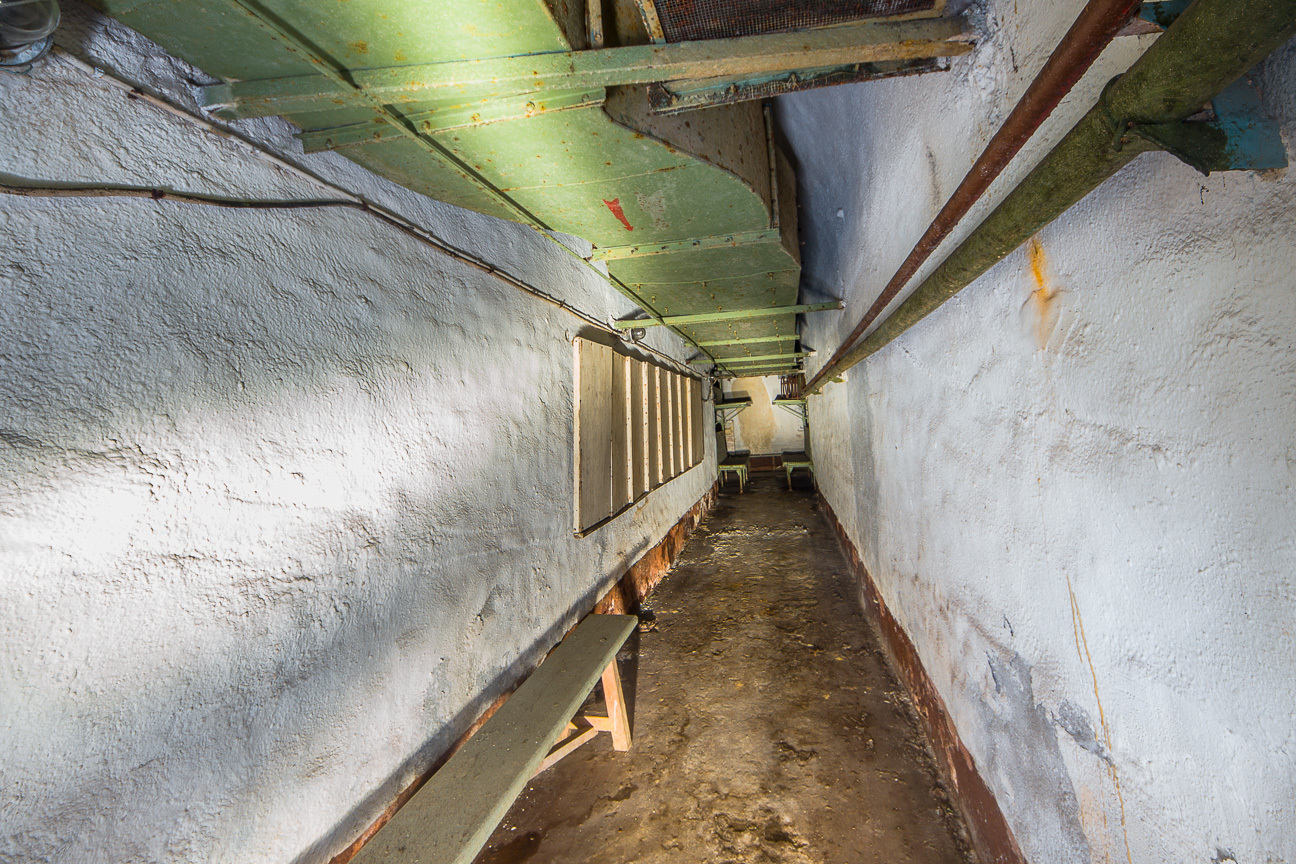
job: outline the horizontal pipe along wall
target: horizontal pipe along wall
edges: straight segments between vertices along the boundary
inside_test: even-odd
[[[572,340],[595,327],[358,210],[235,210],[133,198],[40,199],[0,197],[0,227],[7,249],[0,271],[0,547],[6,576],[0,589],[5,638],[0,646],[1,858],[14,861],[320,862],[342,849],[641,558],[659,545],[715,482],[714,452],[586,539],[572,536]],[[57,56],[25,76],[0,76],[0,168],[5,180],[154,187],[255,200],[337,197],[233,139],[217,136]],[[327,153],[304,163],[605,323],[635,308],[579,262],[523,227],[431,202]],[[68,4],[60,41],[75,53],[190,105],[199,75],[132,34]],[[257,121],[241,128],[275,149],[295,151],[286,123]],[[644,341],[681,359],[688,356],[679,339],[660,328]]]
[[[1143,155],[935,312],[811,400],[816,478],[887,607],[907,636],[1029,861],[1263,861],[1296,859],[1293,735],[1294,664],[1291,520],[1296,467],[1290,432],[1296,422],[1295,293],[1296,178],[1288,171],[1202,175],[1165,153]],[[985,8],[985,39],[943,79],[905,80],[786,97],[778,107],[800,167],[807,285],[847,300],[843,318],[810,320],[802,337],[820,351],[835,347],[893,273],[1083,5],[994,2]],[[919,283],[1156,37],[1118,38],[913,282]],[[1254,71],[1267,111],[1278,119],[1290,153],[1296,130],[1296,52],[1289,42]]]

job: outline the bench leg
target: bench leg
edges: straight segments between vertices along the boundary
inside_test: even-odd
[[[618,751],[628,750],[631,745],[631,731],[628,714],[617,663],[615,657],[602,673],[602,684],[610,722],[613,748]]]

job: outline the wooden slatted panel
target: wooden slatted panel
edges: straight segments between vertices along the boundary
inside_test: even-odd
[[[662,482],[668,481],[673,476],[671,459],[670,406],[669,408],[670,376],[666,370],[658,368],[658,407],[660,427],[661,473]]]
[[[411,798],[356,856],[353,864],[470,864],[567,725],[638,622],[634,616],[590,615],[575,629],[469,741]]]
[[[611,443],[612,348],[577,337],[574,341],[575,394],[574,445],[575,454],[574,465],[576,497],[575,512],[576,530],[584,530],[612,514],[611,475]]]
[[[611,451],[611,513],[617,513],[631,502],[630,425],[630,388],[631,358],[615,353],[612,358],[612,375],[610,447]]]
[[[694,408],[692,395],[696,380],[686,377],[681,380],[683,385],[682,394],[684,421],[684,438],[685,442],[684,453],[685,468],[692,468],[696,463],[694,457]]]
[[[666,453],[666,461],[670,466],[670,477],[679,477],[679,422],[675,416],[679,411],[679,406],[675,401],[675,382],[679,377],[673,372],[666,372],[666,390],[664,398],[666,405],[666,441],[670,451]]]
[[[631,491],[632,499],[637,499],[648,491],[649,486],[648,441],[649,437],[648,424],[648,371],[650,367],[642,361],[631,359],[630,429],[631,435]]]
[[[707,433],[707,405],[702,401],[703,382],[693,381],[690,397],[692,406],[693,436],[693,464],[700,464],[705,458],[705,444]]]
[[[670,376],[675,378],[675,384],[671,392],[670,397],[674,404],[675,436],[675,473],[683,474],[686,467],[684,460],[684,450],[687,446],[687,439],[684,433],[684,376]]]
[[[650,489],[660,486],[664,481],[662,434],[663,424],[660,393],[661,385],[661,370],[653,365],[647,365],[647,377],[646,388],[648,423],[648,485]]]

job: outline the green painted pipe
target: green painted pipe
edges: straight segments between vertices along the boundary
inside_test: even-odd
[[[1196,0],[1125,74],[1110,84],[1099,101],[1007,197],[877,329],[843,356],[835,368],[826,370],[807,395],[820,392],[830,379],[884,347],[999,262],[1140,154],[1157,148],[1135,131],[1139,125],[1180,122],[1198,111],[1205,103],[1296,34],[1296,0]]]

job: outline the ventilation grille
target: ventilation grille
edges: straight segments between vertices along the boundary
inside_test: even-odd
[[[895,16],[930,11],[937,0],[738,0],[656,0],[655,4],[667,42],[720,38],[782,32],[839,24],[864,18]]]

